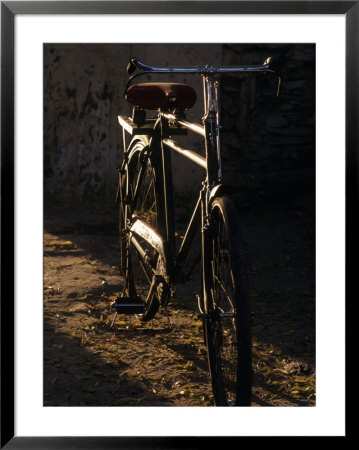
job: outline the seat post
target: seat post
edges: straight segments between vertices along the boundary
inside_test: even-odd
[[[132,112],[132,120],[137,126],[141,126],[145,123],[146,119],[146,111],[136,106],[134,106]]]

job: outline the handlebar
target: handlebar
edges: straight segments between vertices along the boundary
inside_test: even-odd
[[[210,66],[208,65],[204,66],[182,67],[159,67],[146,65],[137,58],[133,56],[130,60],[127,66],[127,71],[129,75],[131,75],[127,85],[126,90],[132,80],[138,76],[153,73],[168,73],[187,74],[194,73],[192,74],[210,75],[220,73],[254,72],[266,72],[275,73],[278,77],[278,83],[277,95],[278,97],[282,78],[272,67],[273,64],[271,56],[267,58],[262,65],[236,66]],[[142,71],[140,73],[134,74],[137,69]]]
[[[267,71],[274,72],[270,68],[272,61],[271,57],[267,58],[265,62],[261,65],[245,66],[211,66],[207,65],[205,66],[183,67],[160,67],[150,66],[143,63],[137,58],[133,57],[129,62],[127,66],[127,72],[131,75],[138,69],[150,72],[160,73],[197,73],[201,74],[224,73],[235,72],[258,71]]]

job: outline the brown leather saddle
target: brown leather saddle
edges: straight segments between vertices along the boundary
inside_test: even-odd
[[[125,97],[130,104],[143,109],[154,110],[175,110],[184,111],[190,109],[195,104],[197,96],[196,93],[192,87],[188,85],[179,83],[162,83],[151,82],[132,85],[127,91]]]

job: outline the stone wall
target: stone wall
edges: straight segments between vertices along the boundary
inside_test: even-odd
[[[192,45],[160,44],[45,44],[44,49],[44,176],[45,200],[71,206],[85,203],[103,206],[112,205],[116,189],[117,168],[121,162],[122,137],[117,121],[117,114],[131,112],[122,95],[127,79],[125,68],[130,57],[136,56],[153,65],[240,64],[262,63],[269,55],[277,60],[283,75],[283,84],[280,98],[275,98],[276,82],[274,77],[259,75],[235,77],[229,76],[222,80],[223,154],[226,181],[235,186],[242,187],[258,195],[289,185],[297,189],[314,184],[315,145],[315,46],[306,44],[271,45],[227,44],[196,44]],[[189,190],[200,175],[199,170],[174,156],[174,183],[180,191]],[[199,122],[201,117],[202,93],[200,76],[167,77],[167,79],[191,83],[199,95],[198,103],[188,115],[189,119]],[[198,138],[191,143],[195,149],[201,149]]]
[[[296,196],[296,191],[313,189],[315,182],[315,45],[305,44],[275,45],[243,44],[241,45],[223,45],[224,63],[229,65],[239,63],[250,64],[254,61],[264,61],[267,56],[272,56],[278,70],[282,75],[282,83],[279,97],[276,96],[277,82],[276,77],[269,75],[264,76],[260,74],[245,76],[239,81],[237,77],[228,77],[223,84],[222,99],[224,131],[224,158],[231,158],[227,178],[230,183],[250,189],[252,193],[269,197],[274,195],[285,196]]]

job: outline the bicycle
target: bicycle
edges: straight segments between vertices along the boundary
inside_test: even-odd
[[[201,291],[197,296],[199,312],[202,319],[215,406],[250,406],[252,383],[250,315],[249,299],[246,293],[242,251],[238,235],[239,219],[228,188],[222,181],[221,147],[220,142],[219,87],[218,74],[245,72],[274,72],[270,57],[261,65],[254,66],[152,67],[132,57],[126,69],[130,76],[123,95],[133,107],[132,118],[119,114],[118,119],[123,131],[124,158],[120,169],[117,197],[119,204],[120,254],[125,283],[122,295],[113,302],[112,306],[118,314],[137,314],[143,322],[153,319],[160,306],[166,307],[169,301],[174,295],[176,284],[187,280],[190,274],[184,268],[194,238],[199,231],[201,235]],[[176,247],[171,158],[170,150],[187,158],[204,169],[205,175],[196,205],[180,245]],[[161,82],[132,84],[136,78],[150,74],[176,74],[200,74],[203,80],[204,114],[201,124],[186,121],[186,112],[196,103],[197,93],[188,84]],[[172,139],[177,135],[187,135],[188,131],[199,134],[204,140],[205,156],[183,147]],[[154,117],[147,117],[147,112],[153,110],[158,111]],[[126,145],[126,133],[132,136],[131,142]]]

